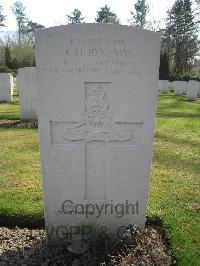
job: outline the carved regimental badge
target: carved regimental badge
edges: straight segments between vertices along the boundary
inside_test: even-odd
[[[131,139],[131,131],[128,127],[120,125],[114,122],[113,121],[113,117],[109,106],[108,97],[107,92],[108,94],[107,88],[103,85],[107,83],[86,83],[85,86],[86,91],[85,96],[86,94],[85,105],[85,112],[83,115],[83,121],[72,126],[67,126],[64,132],[64,137],[68,140],[74,141],[83,140],[87,142],[94,141],[101,141],[105,142],[116,141],[125,141]]]

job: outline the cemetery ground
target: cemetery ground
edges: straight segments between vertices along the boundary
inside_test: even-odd
[[[176,97],[170,92],[166,94],[159,93],[158,100],[156,130],[154,144],[154,151],[152,172],[150,186],[150,194],[148,208],[148,216],[164,229],[179,265],[200,265],[200,221],[199,217],[200,205],[199,201],[200,195],[199,183],[200,171],[200,100],[195,103],[186,101],[185,96]],[[0,226],[11,226],[16,223],[34,226],[41,225],[43,220],[43,211],[39,156],[38,137],[38,132],[36,128],[21,128],[5,120],[19,120],[19,100],[15,90],[14,102],[10,104],[0,104],[0,119],[5,121],[6,128],[0,123]]]
[[[19,105],[19,99],[18,94],[16,88],[16,83],[14,83],[13,98],[13,103],[9,104],[5,103],[1,103],[0,106],[0,119],[6,119],[10,120],[19,119],[20,114]]]

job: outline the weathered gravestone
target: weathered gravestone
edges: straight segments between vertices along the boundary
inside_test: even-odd
[[[168,92],[169,88],[169,81],[167,80],[159,80],[159,87],[161,92],[166,93]]]
[[[12,102],[13,100],[12,96],[13,94],[13,78],[11,74],[9,73],[0,73],[0,102]]]
[[[188,83],[187,81],[182,81],[183,94],[186,94],[187,93]]]
[[[158,82],[158,87],[157,85],[158,89],[158,92],[162,92],[162,86],[163,88],[162,81],[160,79]]]
[[[198,97],[200,97],[200,82],[198,82]]]
[[[36,68],[34,67],[24,67],[26,68],[22,68],[18,69],[17,84],[18,89],[20,98],[20,118],[22,121],[25,120],[37,120],[38,116],[37,113],[37,87],[36,72]]]
[[[180,96],[184,94],[185,92],[186,94],[187,88],[187,82],[183,81],[174,81],[174,93],[176,96]]]
[[[187,100],[191,101],[195,101],[197,100],[198,90],[198,81],[192,80],[191,79],[188,83],[187,94]]]
[[[151,164],[156,102],[156,87],[158,80],[160,37],[158,33],[150,32],[127,26],[106,24],[81,24],[62,26],[43,30],[37,33],[36,50],[37,73],[39,90],[39,115],[40,143],[45,204],[45,218],[49,241],[56,242],[63,238],[67,240],[83,238],[98,232],[105,234],[116,234],[120,232],[121,226],[132,224],[144,226],[145,222]]]
[[[173,81],[169,81],[168,84],[168,89],[173,90],[174,84],[174,82]]]

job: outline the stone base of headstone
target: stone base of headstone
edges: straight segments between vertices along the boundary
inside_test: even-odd
[[[71,245],[70,243],[67,247],[67,251],[68,250],[73,253],[79,255],[77,254],[82,254],[87,250],[88,246],[87,244],[82,241],[73,241]]]

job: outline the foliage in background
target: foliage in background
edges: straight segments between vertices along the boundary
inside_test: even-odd
[[[4,22],[6,18],[7,17],[3,15],[2,10],[3,12],[2,6],[0,6],[0,27],[4,27],[5,26]]]
[[[189,0],[176,0],[172,8],[168,11],[167,24],[166,30],[164,31],[163,38],[163,51],[167,52],[172,74],[176,76],[189,75],[191,74],[192,65],[194,64],[194,60],[196,55],[198,51],[197,24],[195,21],[195,17],[194,13],[192,9],[192,2]]]
[[[174,4],[167,14],[167,23],[166,28],[160,29],[160,24],[154,19],[147,21],[146,17],[150,9],[147,0],[137,0],[135,7],[135,11],[131,11],[132,17],[131,23],[135,26],[155,31],[160,31],[162,36],[162,41],[160,57],[160,78],[163,79],[172,79],[170,80],[197,78],[200,76],[200,52],[198,55],[198,48],[200,48],[200,43],[197,38],[197,33],[200,9],[198,9],[199,5],[199,0],[194,1],[188,0],[175,0]],[[27,17],[25,8],[21,2],[17,1],[11,7],[15,15],[18,28],[18,32],[11,34],[7,33],[3,34],[0,40],[0,72],[10,72],[16,74],[18,67],[35,66],[35,32],[40,29],[44,28],[44,26],[33,21]],[[100,23],[120,23],[116,13],[112,12],[106,4],[98,10],[95,22]],[[67,16],[68,23],[82,23],[84,20],[80,10],[76,9]],[[5,17],[2,13],[2,8],[0,5],[0,28],[4,26]]]
[[[169,63],[168,56],[166,51],[162,52],[164,51],[161,51],[160,56],[160,62],[159,77],[160,80],[168,80],[169,78]]]
[[[37,23],[32,21],[33,20],[28,20],[28,21],[24,28],[23,33],[23,37],[24,37],[26,41],[28,46],[34,47],[35,45],[35,32],[38,30],[45,28],[43,25]]]
[[[68,24],[72,24],[81,23],[84,21],[84,17],[82,17],[82,14],[80,10],[77,9],[73,9],[75,10],[70,14],[72,15],[67,15],[67,20]]]
[[[35,66],[35,53],[34,49],[35,45],[35,32],[40,29],[44,28],[44,26],[33,21],[28,18],[25,12],[25,8],[20,1],[16,1],[11,8],[15,16],[18,30],[14,33],[12,35],[8,34],[3,35],[0,41],[0,72],[9,72],[15,75],[18,68],[23,67]],[[1,22],[1,12],[2,10],[0,6],[0,24]]]
[[[149,11],[149,6],[146,0],[137,0],[137,1],[134,6],[135,6],[135,11],[130,11],[133,19],[133,24],[137,27],[144,28],[145,24],[147,23],[146,18],[147,15]]]
[[[25,13],[25,8],[21,2],[20,1],[16,1],[11,8],[16,18],[17,25],[18,29],[18,49],[19,54],[18,55],[19,64],[21,67],[21,36],[25,27],[26,22],[27,24],[28,19]]]
[[[98,23],[110,23],[119,24],[119,20],[116,14],[110,10],[110,6],[109,8],[106,4],[103,8],[102,6],[98,12],[97,10],[97,16],[95,20]]]

